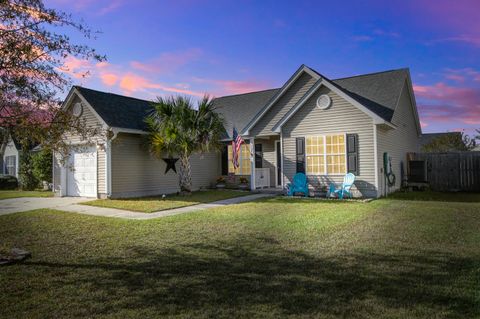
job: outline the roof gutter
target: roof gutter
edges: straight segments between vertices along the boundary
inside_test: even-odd
[[[134,129],[123,128],[115,127],[111,127],[112,132],[116,135],[119,133],[125,133],[136,134],[145,135],[150,134],[147,132],[142,130]]]

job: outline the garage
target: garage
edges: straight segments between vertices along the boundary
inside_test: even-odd
[[[69,155],[67,170],[67,195],[70,196],[93,197],[97,197],[97,182],[96,184],[97,176],[97,168],[96,147],[89,147],[79,150],[75,150]]]

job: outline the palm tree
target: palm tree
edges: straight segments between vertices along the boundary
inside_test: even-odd
[[[179,181],[180,189],[183,194],[190,194],[192,190],[192,185],[190,161],[191,155],[196,152],[206,152],[219,149],[220,145],[220,138],[224,132],[223,121],[220,115],[216,113],[211,99],[206,95],[199,103],[196,110],[190,98],[183,96],[173,96],[165,98],[158,97],[156,102],[152,104],[154,109],[147,117],[145,121],[149,129],[148,142],[148,148],[153,155],[160,158],[166,155],[170,157],[178,156],[180,160]]]

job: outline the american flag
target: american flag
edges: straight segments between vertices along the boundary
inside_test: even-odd
[[[241,146],[244,141],[240,135],[238,133],[235,127],[233,129],[232,152],[232,160],[234,168],[235,169],[239,167],[239,157]]]

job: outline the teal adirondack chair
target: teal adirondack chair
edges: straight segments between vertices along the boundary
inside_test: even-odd
[[[288,192],[288,196],[293,196],[295,192],[296,193],[303,193],[305,197],[307,197],[309,192],[308,190],[307,181],[306,175],[303,173],[296,173],[293,179],[293,183],[288,183],[287,186]]]
[[[355,179],[355,175],[351,173],[349,173],[344,176],[344,179],[341,188],[334,191],[335,194],[337,194],[339,199],[343,199],[346,194],[349,198],[352,198],[352,194],[351,194],[350,190],[354,183]]]

